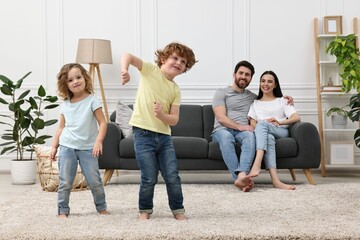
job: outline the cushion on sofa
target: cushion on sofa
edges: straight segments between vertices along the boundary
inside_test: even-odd
[[[201,138],[193,137],[189,137],[173,136],[172,138],[177,158],[183,158],[206,159],[208,155],[208,143],[205,139]]]
[[[171,135],[174,136],[189,136],[194,137],[203,138],[203,123],[202,106],[198,105],[180,105],[180,109],[179,120],[176,126],[171,126]]]
[[[127,138],[132,137],[132,126],[129,125],[129,123],[133,110],[128,106],[120,101],[117,102],[116,111],[116,117],[115,121],[119,126],[122,131],[122,133],[126,139]]]

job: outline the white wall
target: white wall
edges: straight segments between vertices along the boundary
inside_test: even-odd
[[[130,52],[147,61],[154,61],[154,51],[172,41],[179,41],[192,47],[199,61],[190,71],[176,79],[182,90],[182,104],[210,104],[215,89],[228,85],[232,82],[232,72],[236,63],[245,58],[255,65],[256,73],[249,88],[257,93],[259,76],[263,71],[271,69],[277,73],[284,93],[294,97],[296,107],[304,121],[309,121],[317,125],[317,115],[315,78],[313,18],[321,18],[326,15],[343,15],[343,30],[345,34],[352,31],[352,17],[360,17],[360,1],[356,0],[219,0],[95,0],[0,0],[0,29],[1,33],[0,48],[0,74],[16,79],[31,71],[28,81],[24,84],[24,88],[35,89],[39,84],[43,84],[50,94],[56,94],[56,75],[63,64],[75,61],[78,38],[99,38],[111,40],[113,56],[113,65],[100,65],[109,111],[112,112],[118,99],[126,103],[133,103],[139,77],[135,69],[131,70],[132,78],[128,85],[122,86],[120,82],[120,58],[123,53]],[[0,170],[9,169],[6,155],[0,157]],[[58,118],[58,109],[49,114],[49,118]],[[51,135],[56,130],[54,126],[46,131]],[[101,101],[100,92],[96,84],[96,94]],[[0,113],[7,111],[0,104]]]

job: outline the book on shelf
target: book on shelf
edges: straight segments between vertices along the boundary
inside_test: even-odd
[[[341,91],[341,86],[339,85],[335,85],[333,86],[323,86],[322,88],[322,92],[341,92],[342,90]]]

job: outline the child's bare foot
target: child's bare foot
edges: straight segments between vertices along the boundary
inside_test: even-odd
[[[275,188],[287,190],[294,190],[297,188],[293,185],[289,185],[281,182],[276,182],[278,183],[273,183],[273,185]]]
[[[234,185],[242,190],[242,191],[247,192],[251,190],[253,188],[254,184],[250,176],[244,175],[246,174],[242,172],[238,174],[238,178],[237,179],[234,183]]]
[[[182,213],[178,213],[180,214],[175,214],[174,216],[176,220],[187,220],[188,218]]]
[[[144,213],[140,213],[139,218],[138,216],[138,220],[148,220],[150,218],[150,214],[145,212]]]
[[[59,213],[58,218],[66,218],[69,217],[65,214],[60,214]]]
[[[99,211],[99,214],[103,215],[107,215],[111,213],[106,210],[101,210],[103,211]]]
[[[259,176],[261,169],[261,168],[253,166],[248,176],[251,177],[255,177]]]

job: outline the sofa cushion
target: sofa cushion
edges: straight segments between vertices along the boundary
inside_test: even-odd
[[[171,127],[171,135],[174,136],[185,136],[203,138],[203,123],[202,106],[200,105],[180,105],[180,109],[179,120],[177,124],[176,125]]]
[[[216,142],[209,142],[209,152],[208,157],[209,159],[223,161],[222,155],[220,149],[220,145]],[[236,148],[237,156],[240,156],[241,149],[241,145],[238,143],[236,143]]]
[[[119,144],[120,145],[119,150],[119,156],[123,157],[124,158],[133,158],[135,157],[134,142],[134,138],[132,137],[130,138],[126,138],[121,140]]]
[[[128,106],[120,101],[117,102],[116,113],[116,117],[115,121],[118,125],[122,132],[122,133],[126,139],[132,136],[132,126],[129,125],[129,123],[133,110]]]
[[[193,137],[185,137],[173,136],[172,138],[177,158],[185,158],[202,159],[207,158],[208,154],[208,143],[205,139],[201,138]]]

